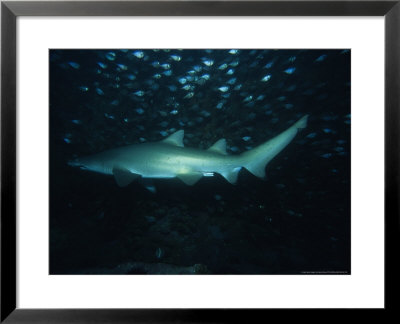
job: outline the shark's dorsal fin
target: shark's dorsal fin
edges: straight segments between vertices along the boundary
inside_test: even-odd
[[[183,140],[184,134],[184,130],[179,130],[172,134],[161,142],[177,146],[184,147]]]
[[[178,175],[176,176],[186,184],[189,185],[193,185],[198,181],[201,179],[202,175],[201,173],[197,173],[194,172],[190,173],[176,174]]]
[[[226,140],[224,139],[220,139],[211,146],[208,150],[213,152],[222,154],[227,155],[226,146]]]
[[[113,174],[117,183],[120,187],[124,187],[128,185],[137,178],[139,177],[139,175],[131,172],[129,170],[122,168],[113,168]]]

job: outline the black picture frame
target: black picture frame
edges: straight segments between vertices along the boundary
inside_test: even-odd
[[[1,313],[0,321],[7,323],[95,323],[168,322],[223,322],[252,321],[251,318],[266,318],[268,310],[186,309],[21,309],[16,308],[16,149],[16,19],[20,16],[384,16],[385,22],[385,310],[396,310],[394,294],[398,281],[396,268],[392,264],[399,251],[399,150],[400,59],[400,1],[293,1],[103,1],[99,2],[95,1],[2,1],[1,6]]]

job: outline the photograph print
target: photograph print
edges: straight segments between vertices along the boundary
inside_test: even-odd
[[[347,275],[351,274],[350,245],[351,77],[351,50],[345,49],[154,49],[49,49],[49,71],[50,223],[49,232],[50,274],[107,275],[214,275],[291,274],[314,275],[328,274]]]

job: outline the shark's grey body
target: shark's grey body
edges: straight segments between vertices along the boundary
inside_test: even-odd
[[[97,172],[114,176],[119,186],[125,186],[140,176],[144,178],[173,178],[177,177],[189,185],[193,185],[204,176],[212,176],[216,173],[220,174],[231,183],[236,183],[239,171],[243,167],[258,177],[265,178],[265,168],[269,161],[273,158],[290,143],[300,129],[306,127],[308,116],[304,116],[292,126],[277,136],[253,149],[238,155],[226,155],[226,139],[221,139],[207,150],[202,150],[183,147],[183,130],[178,131],[162,141],[158,142],[132,145],[110,150],[90,156],[77,159],[68,164]]]

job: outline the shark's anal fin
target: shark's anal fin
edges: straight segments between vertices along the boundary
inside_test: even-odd
[[[187,173],[177,174],[177,177],[181,180],[186,184],[189,185],[193,185],[201,179],[202,175],[201,173],[197,173],[193,172],[191,173]]]
[[[224,139],[220,139],[211,146],[208,150],[209,151],[222,154],[225,155],[227,155],[226,146],[226,140]]]
[[[172,134],[168,137],[162,141],[164,143],[177,146],[184,147],[183,140],[184,134],[184,130],[180,130]]]
[[[226,180],[232,184],[235,184],[237,181],[239,172],[241,169],[241,167],[238,167],[234,169],[234,170],[226,172],[221,173],[221,174]]]
[[[117,183],[120,187],[124,187],[128,185],[133,181],[139,177],[139,175],[131,172],[129,170],[122,168],[114,168],[113,170],[113,174]]]

